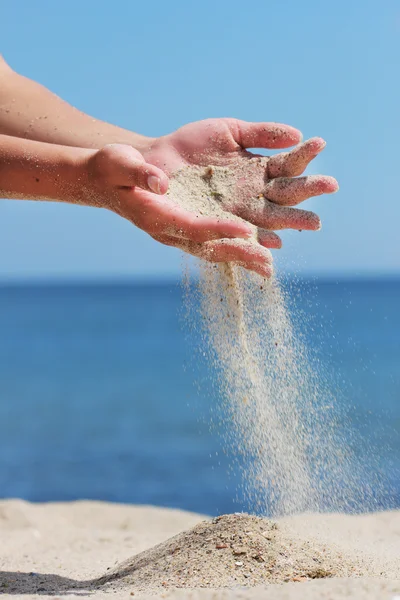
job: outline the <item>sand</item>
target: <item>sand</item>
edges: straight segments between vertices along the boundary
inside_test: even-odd
[[[265,187],[265,171],[268,160],[265,156],[245,160],[239,160],[230,166],[186,167],[175,172],[171,178],[167,196],[185,209],[198,215],[209,216],[222,220],[244,222],[241,216],[249,201],[261,211],[266,201],[260,193]],[[173,238],[173,245],[179,247],[186,252],[200,258],[220,262],[219,256],[224,247],[233,247],[245,249],[253,248],[255,261],[262,255],[270,262],[271,258],[270,252],[258,244],[257,240],[263,237],[275,235],[246,222],[253,232],[249,239],[240,239],[230,240],[226,239],[209,241],[200,244],[180,237],[180,232],[172,228],[169,233]],[[162,241],[169,243],[166,235]],[[239,259],[236,264],[243,264]],[[270,213],[274,210],[272,206]]]
[[[0,588],[4,596],[30,598],[87,596],[94,598],[188,598],[201,600],[227,598],[272,599],[313,598],[390,599],[400,594],[400,511],[355,516],[337,515],[305,515],[290,517],[273,522],[243,515],[204,521],[207,517],[183,511],[141,506],[133,506],[92,502],[33,504],[18,500],[8,500],[0,502]],[[208,584],[227,586],[216,589],[198,586]],[[185,588],[173,589],[180,577]],[[183,570],[187,571],[183,582]]]

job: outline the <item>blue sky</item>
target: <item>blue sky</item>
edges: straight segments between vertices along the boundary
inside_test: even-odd
[[[97,117],[151,136],[164,134],[187,122],[213,116],[233,116],[250,120],[284,121],[301,129],[306,137],[318,135],[327,139],[328,146],[311,171],[337,176],[342,190],[337,194],[312,200],[306,205],[320,213],[324,224],[321,233],[289,232],[284,235],[285,249],[275,253],[279,268],[306,273],[354,275],[400,273],[400,195],[398,187],[400,123],[400,6],[397,0],[352,2],[340,0],[333,2],[286,0],[227,0],[203,2],[115,0],[111,2],[37,0],[31,3],[17,0],[2,3],[1,51],[13,68],[45,85],[82,110]],[[161,246],[123,220],[105,211],[52,204],[3,201],[0,205],[0,277],[165,277],[176,276],[180,273],[181,257],[177,251]]]

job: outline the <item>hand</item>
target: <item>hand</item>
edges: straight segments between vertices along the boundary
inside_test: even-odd
[[[316,214],[292,207],[312,196],[338,191],[338,186],[335,178],[323,176],[296,177],[301,175],[311,160],[323,150],[325,143],[321,138],[313,138],[295,147],[292,151],[278,154],[269,158],[259,158],[245,149],[250,148],[285,148],[300,142],[301,133],[289,126],[271,123],[249,123],[232,119],[212,119],[187,125],[171,134],[156,140],[144,153],[146,160],[158,166],[170,175],[185,166],[203,166],[214,165],[231,167],[236,174],[236,193],[223,208],[258,228],[258,245],[251,241],[221,240],[200,242],[184,235],[152,234],[158,241],[181,248],[190,253],[216,262],[234,261],[265,276],[270,275],[272,258],[266,248],[280,248],[281,239],[271,231],[285,228],[315,230],[320,229],[320,220]]]
[[[130,221],[154,237],[165,235],[176,230],[186,239],[197,243],[222,238],[250,238],[251,230],[247,224],[230,220],[228,214],[226,220],[198,216],[178,206],[164,195],[168,188],[168,177],[165,172],[153,164],[146,162],[140,152],[128,145],[110,144],[97,151],[87,151],[84,163],[85,178],[82,184],[80,194],[85,196],[84,203],[109,209]]]

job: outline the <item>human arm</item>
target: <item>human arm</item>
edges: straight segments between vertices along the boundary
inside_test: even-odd
[[[141,152],[153,139],[91,117],[66,102],[40,84],[14,71],[0,55],[0,134],[67,146],[98,149],[108,144],[117,143],[131,145]]]
[[[79,148],[66,147],[27,140],[5,135],[0,135],[0,197],[12,199],[33,199],[48,200],[83,204],[79,183],[81,178],[80,167],[87,155],[87,150]]]

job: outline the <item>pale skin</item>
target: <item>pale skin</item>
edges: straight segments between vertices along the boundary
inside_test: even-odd
[[[14,72],[0,56],[0,197],[59,201],[106,208],[127,219],[162,243],[178,247],[198,256],[204,255],[204,245],[213,247],[213,253],[207,252],[207,257],[217,262],[234,261],[266,277],[270,276],[272,259],[268,248],[280,248],[281,240],[273,231],[282,229],[315,230],[320,229],[320,219],[313,213],[293,207],[313,196],[335,192],[338,188],[336,180],[327,176],[298,177],[326,145],[322,138],[313,138],[301,144],[300,131],[287,125],[272,123],[251,123],[229,118],[213,119],[189,124],[168,135],[157,138],[149,138],[94,119],[72,107],[42,86]],[[226,207],[226,219],[206,217],[187,211],[165,194],[172,174],[186,165],[206,167],[210,165],[231,166],[237,174],[237,195]],[[249,148],[286,149],[292,146],[296,148],[270,157],[261,171],[255,168]],[[246,241],[253,235],[255,227],[259,229],[258,242]],[[228,218],[230,213],[240,216],[241,221]],[[236,237],[244,240],[240,245],[235,242]]]

